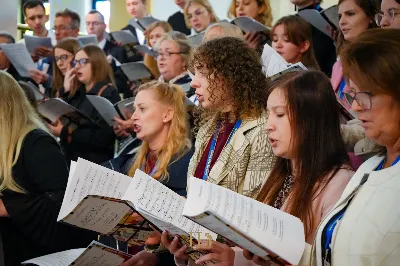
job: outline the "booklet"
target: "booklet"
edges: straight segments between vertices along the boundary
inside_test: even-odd
[[[131,63],[126,63],[121,65],[121,68],[123,72],[127,77],[130,81],[134,81],[153,78],[152,77],[152,75],[149,69],[145,66],[143,62],[129,62]]]
[[[91,119],[77,109],[67,103],[59,98],[53,98],[45,101],[38,105],[38,111],[44,118],[48,120],[52,123],[55,123],[59,118],[63,124],[67,124],[71,122],[75,124],[81,124],[93,122]]]
[[[268,77],[274,76],[274,75],[287,69],[290,64],[278,53],[270,46],[266,44],[263,49],[262,58],[263,70],[266,74],[267,78]]]
[[[296,217],[265,204],[244,196],[225,188],[191,176],[189,180],[190,184],[188,192],[188,196],[182,214],[186,217],[228,239],[237,245],[247,250],[260,257],[269,260],[270,256],[286,264],[297,265],[302,257],[305,246],[305,236],[303,223]]]
[[[291,72],[301,71],[304,70],[308,70],[300,61],[299,63],[293,64],[289,64],[287,68],[269,77],[272,81],[276,79],[282,75]]]
[[[41,37],[30,35],[28,35],[24,34],[23,36],[25,40],[25,44],[29,52],[29,53],[34,54],[36,49],[36,48],[41,47],[53,48],[52,43],[52,41],[50,37]]]
[[[246,33],[251,32],[264,32],[272,30],[254,19],[246,16],[242,16],[233,20],[233,23],[239,27],[240,28]]]
[[[128,30],[123,30],[119,31],[111,32],[110,34],[114,40],[115,41],[121,43],[122,45],[129,44],[138,44],[138,41],[136,37]]]
[[[60,252],[43,256],[26,261],[21,264],[23,265],[28,264],[32,264],[40,266],[67,266],[71,265],[78,266],[88,266],[92,265],[107,266],[117,266],[126,261],[130,259],[132,255],[127,254],[118,250],[108,247],[98,242],[94,241],[86,248],[74,249]]]
[[[23,84],[32,91],[35,97],[36,101],[40,103],[44,101],[47,97],[41,92],[39,88],[30,81],[27,82],[23,81],[17,81],[22,84]]]
[[[193,47],[197,47],[202,43],[204,36],[204,31],[203,33],[199,33],[194,35],[189,36],[188,38],[190,43]]]
[[[138,52],[144,53],[150,55],[150,56],[155,58],[157,56],[157,52],[150,47],[146,45],[138,45],[134,47]]]
[[[92,45],[96,45],[98,44],[98,40],[96,35],[87,35],[85,36],[78,36],[78,40],[81,44],[82,46],[92,44]]]
[[[142,18],[138,20],[134,18],[130,19],[129,24],[138,29],[144,32],[145,31],[147,30],[152,23],[159,21],[159,20],[151,16],[147,16],[147,17]]]
[[[329,9],[319,12],[317,10],[309,9],[302,10],[298,12],[298,15],[308,22],[313,26],[326,35],[331,38],[332,38],[331,29],[338,29],[338,16],[337,5],[335,8],[335,6],[330,9]],[[334,14],[336,11],[336,15]]]
[[[29,72],[30,69],[36,69],[37,67],[35,63],[33,61],[24,43],[14,43],[12,44],[0,44],[0,48],[6,55],[19,74],[23,77],[29,78],[30,77]]]
[[[104,235],[112,236],[118,240],[134,244],[143,244],[147,238],[153,231],[150,225],[161,232],[167,230],[173,235],[178,235],[182,242],[191,246],[200,239],[216,239],[216,234],[186,218],[181,215],[186,199],[180,196],[150,176],[141,171],[137,170],[133,178],[79,158],[77,163],[72,162],[70,173],[65,194],[58,218],[59,221],[81,228],[97,232]],[[203,252],[194,252],[189,255],[196,260]]]

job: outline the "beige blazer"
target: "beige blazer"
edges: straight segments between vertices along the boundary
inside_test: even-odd
[[[400,210],[399,206],[400,198],[400,163],[394,166],[380,171],[374,171],[383,158],[378,156],[371,158],[363,164],[359,168],[345,189],[341,197],[333,209],[325,218],[319,226],[313,247],[311,251],[309,265],[314,265],[323,266],[322,257],[321,239],[323,230],[332,217],[346,206],[352,195],[355,195],[347,209],[344,216],[340,222],[336,227],[333,235],[332,266],[385,266],[400,265]],[[359,185],[362,179],[365,174],[370,174],[367,182],[357,191]]]
[[[268,141],[264,128],[266,121],[266,116],[264,113],[260,118],[251,120],[244,120],[239,128],[233,136],[229,144],[226,145],[210,172],[208,181],[219,185],[246,196],[256,198],[261,186],[266,180],[275,162],[276,158]],[[214,132],[216,117],[202,126],[199,130],[196,140],[194,154],[190,162],[188,170],[188,177],[193,176],[210,139]]]

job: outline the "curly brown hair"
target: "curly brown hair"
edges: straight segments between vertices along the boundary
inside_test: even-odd
[[[199,46],[194,52],[191,59],[191,66],[197,70],[206,73],[207,79],[210,85],[207,89],[211,93],[210,100],[216,97],[213,91],[217,88],[222,90],[223,94],[232,96],[232,104],[235,108],[235,116],[242,119],[259,117],[266,108],[266,93],[271,84],[264,73],[263,74],[261,59],[254,49],[249,48],[244,41],[233,37],[223,37],[208,41]],[[218,84],[223,84],[223,88],[218,88]]]

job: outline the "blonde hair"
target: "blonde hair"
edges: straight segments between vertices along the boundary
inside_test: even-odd
[[[206,8],[206,9],[211,16],[211,23],[215,23],[219,21],[219,20],[216,14],[209,1],[207,0],[188,0],[184,9],[184,16],[186,25],[188,28],[192,28],[192,26],[189,19],[188,18],[188,9],[192,3],[195,3],[200,5]]]
[[[271,5],[269,0],[256,0],[257,3],[259,7],[264,6],[264,12],[261,14],[256,18],[253,19],[255,19],[262,24],[266,26],[271,27],[273,19],[272,10]],[[231,4],[229,8],[228,15],[229,18],[235,18],[237,17],[236,10],[236,0],[232,0]]]
[[[206,37],[210,31],[214,28],[220,28],[222,31],[222,35],[217,37],[234,37],[244,40],[244,36],[242,31],[239,27],[228,22],[223,21],[223,22],[214,23],[208,27],[204,35],[204,40],[209,40],[208,38],[206,39]]]
[[[152,177],[158,180],[163,181],[169,178],[168,170],[168,166],[174,162],[170,162],[173,159],[177,160],[186,153],[187,150],[191,148],[191,143],[190,145],[187,117],[187,113],[185,105],[185,95],[182,88],[176,85],[155,81],[141,85],[138,90],[138,92],[146,90],[152,90],[156,95],[156,99],[160,102],[169,106],[175,111],[172,119],[170,122],[170,128],[167,137],[167,141],[163,148],[156,152],[156,156],[158,159],[157,170]],[[135,160],[129,172],[129,176],[133,176],[136,170],[141,168],[146,162],[146,157],[149,151],[149,146],[147,142],[143,141],[135,158]]]
[[[168,22],[164,21],[156,21],[150,25],[146,31],[145,39],[147,44],[150,45],[150,35],[153,30],[158,27],[161,27],[165,32],[166,33],[170,32],[173,30],[171,26]]]
[[[14,179],[12,169],[17,162],[21,152],[21,148],[25,137],[29,132],[37,128],[47,131],[46,127],[41,121],[34,109],[29,102],[23,90],[11,75],[4,71],[0,71],[0,157],[0,191],[9,190],[20,193],[25,193],[25,191]]]

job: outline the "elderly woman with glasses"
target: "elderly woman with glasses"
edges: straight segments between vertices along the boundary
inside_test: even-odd
[[[379,26],[383,28],[389,28],[400,29],[400,0],[382,0],[381,5],[381,12],[376,15],[376,21]]]
[[[86,96],[89,95],[96,95],[107,99],[114,104],[121,100],[117,90],[114,85],[111,67],[109,65],[103,50],[97,46],[92,45],[88,45],[77,51],[65,75],[64,85],[59,92],[59,97],[77,109],[89,119],[83,123],[78,123],[75,121],[60,120],[54,125],[47,125],[53,134],[59,138],[66,156],[67,161],[76,160],[80,157],[99,164],[113,158],[113,153],[115,137],[112,127],[108,125],[89,101]]]

